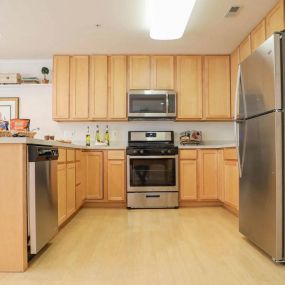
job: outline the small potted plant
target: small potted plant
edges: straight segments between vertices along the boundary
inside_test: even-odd
[[[44,78],[42,81],[42,83],[46,83],[45,84],[49,83],[49,81],[46,77],[49,73],[49,69],[46,67],[42,67],[41,72],[43,74]]]

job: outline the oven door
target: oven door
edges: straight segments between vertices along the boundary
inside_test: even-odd
[[[127,169],[127,192],[138,192],[165,191],[163,192],[172,191],[178,191],[178,162],[177,155],[173,156],[128,156]]]

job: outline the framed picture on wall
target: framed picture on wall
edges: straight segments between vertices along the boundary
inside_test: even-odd
[[[1,97],[0,100],[0,120],[10,121],[11,119],[18,118],[19,116],[19,98],[17,97]]]

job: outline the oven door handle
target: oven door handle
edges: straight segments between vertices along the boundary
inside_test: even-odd
[[[167,156],[169,155],[153,156],[134,156],[128,155],[128,158],[131,159],[159,159],[170,158],[177,159],[178,155],[171,155]]]

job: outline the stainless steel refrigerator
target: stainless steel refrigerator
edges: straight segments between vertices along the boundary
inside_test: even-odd
[[[246,237],[269,255],[275,261],[284,261],[284,218],[285,214],[284,206],[284,121],[283,104],[284,100],[283,89],[284,84],[285,42],[285,35],[276,33],[264,43],[240,64],[237,88],[236,115],[235,125],[238,143],[238,152],[240,171],[240,202],[239,229]]]

